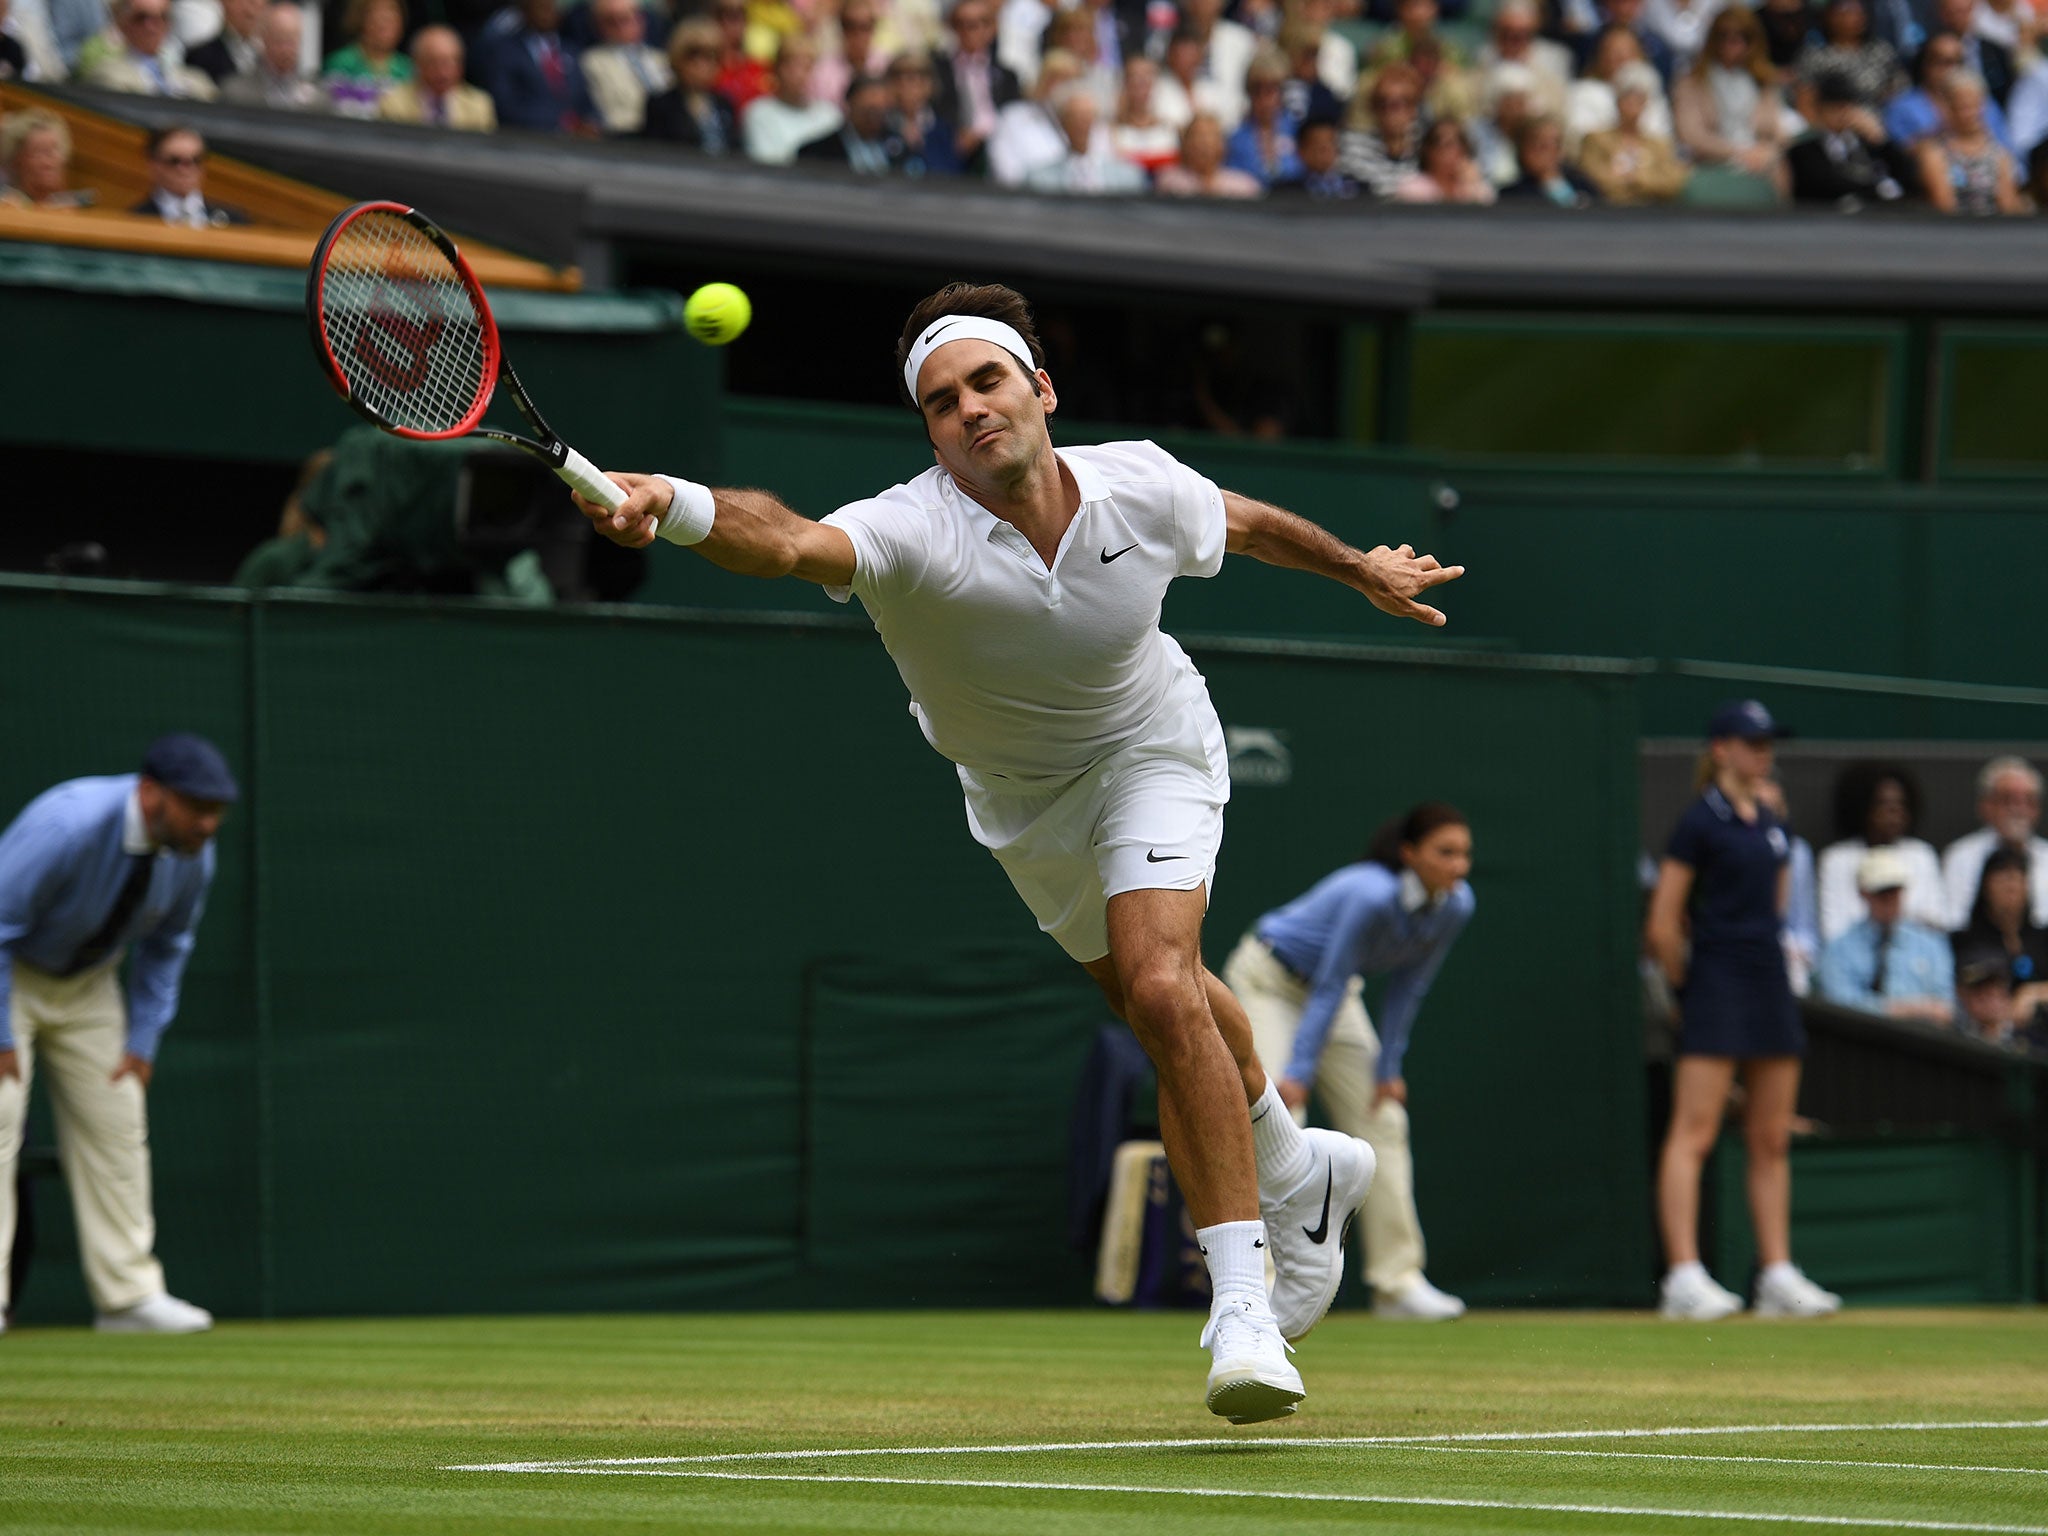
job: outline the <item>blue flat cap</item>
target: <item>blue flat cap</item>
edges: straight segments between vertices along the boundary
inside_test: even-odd
[[[222,752],[212,743],[197,734],[180,732],[164,735],[150,744],[141,765],[141,774],[168,788],[198,800],[233,802],[239,798],[239,787]]]
[[[1774,739],[1790,734],[1781,727],[1763,704],[1755,699],[1726,702],[1716,710],[1710,722],[1707,734],[1710,739],[1738,738],[1749,741]]]

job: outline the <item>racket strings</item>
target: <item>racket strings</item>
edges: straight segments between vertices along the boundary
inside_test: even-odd
[[[321,288],[321,321],[330,353],[358,401],[397,428],[445,434],[463,425],[494,386],[486,319],[444,251],[410,222],[391,214],[371,212],[346,225],[328,253]]]

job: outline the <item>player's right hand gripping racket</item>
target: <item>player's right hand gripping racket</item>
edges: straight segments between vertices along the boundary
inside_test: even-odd
[[[472,434],[510,445],[545,460],[558,476],[588,499],[615,510],[628,494],[550,430],[505,357],[483,288],[447,234],[415,209],[393,202],[364,202],[346,210],[329,225],[315,250],[308,277],[307,312],[315,351],[331,383],[352,407],[379,428],[402,437],[431,440]],[[480,425],[500,380],[508,386],[518,411],[535,435],[533,439]]]

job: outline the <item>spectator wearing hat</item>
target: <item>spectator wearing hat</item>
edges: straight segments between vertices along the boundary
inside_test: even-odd
[[[1878,846],[1866,852],[1857,870],[1857,884],[1867,915],[1825,946],[1817,979],[1819,995],[1827,1001],[1861,1011],[1947,1024],[1954,1014],[1954,964],[1951,949],[1939,932],[1903,917],[1905,890],[1911,873],[1906,862],[1892,847]]]
[[[1842,76],[1823,74],[1807,92],[1806,114],[1814,129],[1787,148],[1787,162],[1794,202],[1833,205],[1847,211],[1902,201],[1910,174],[1902,156],[1886,136],[1881,119],[1864,104],[1854,84]]]
[[[1668,1265],[1659,1306],[1666,1318],[1712,1322],[1742,1309],[1744,1299],[1718,1284],[1700,1262],[1698,1230],[1700,1178],[1720,1131],[1738,1069],[1748,1090],[1743,1132],[1748,1154],[1747,1191],[1760,1266],[1755,1309],[1764,1316],[1817,1317],[1837,1311],[1841,1299],[1810,1281],[1792,1262],[1790,1237],[1791,1181],[1789,1145],[1805,1047],[1804,1029],[1787,978],[1780,928],[1788,897],[1790,840],[1764,802],[1761,789],[1772,777],[1779,726],[1761,702],[1748,700],[1726,703],[1713,715],[1697,775],[1699,796],[1680,817],[1658,871],[1645,931],[1645,943],[1680,1000],[1681,1029],[1674,1069],[1671,1118],[1657,1173],[1659,1223]]]
[[[1837,938],[1865,914],[1857,888],[1857,873],[1867,851],[1884,846],[1897,853],[1907,869],[1904,913],[1907,918],[1942,932],[1952,927],[1938,854],[1932,846],[1913,834],[1920,816],[1921,796],[1917,782],[1903,765],[1869,759],[1846,766],[1832,789],[1836,840],[1822,850],[1819,860],[1819,925],[1823,943]]]
[[[2048,840],[2038,835],[2042,806],[2042,775],[2026,758],[2003,754],[1984,763],[1977,778],[1977,808],[1982,826],[1951,843],[1942,854],[1942,874],[1947,893],[1950,928],[1966,927],[1981,881],[1982,871],[1992,851],[2002,844],[2023,851],[2028,857],[2032,921],[2048,927]]]
[[[211,1314],[168,1294],[155,1248],[146,1101],[161,1037],[177,1012],[181,981],[214,870],[213,836],[239,789],[220,750],[201,737],[180,733],[152,743],[137,774],[67,780],[35,798],[0,836],[0,1254],[13,1245],[17,1164],[33,1067],[46,1072],[88,1285],[102,1332],[186,1333],[211,1327]],[[6,1314],[8,1276],[0,1266],[0,1319]]]
[[[1989,1044],[2048,1055],[2048,1014],[2039,1003],[2024,996],[2024,989],[2015,988],[2005,955],[1995,950],[1964,950],[1957,963],[1958,1030],[1970,1037]]]

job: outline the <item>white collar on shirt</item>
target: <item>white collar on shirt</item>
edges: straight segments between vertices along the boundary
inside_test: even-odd
[[[1411,916],[1425,910],[1434,910],[1445,898],[1441,895],[1433,895],[1413,869],[1403,868],[1400,878],[1400,902],[1403,912]]]
[[[157,851],[157,846],[149,837],[140,805],[139,789],[131,792],[124,809],[122,845],[124,853],[132,855],[147,855]]]
[[[1074,476],[1082,508],[1090,503],[1110,499],[1110,490],[1106,481],[1095,466],[1085,461],[1060,455],[1059,460]],[[998,517],[969,495],[947,474],[942,482],[970,521],[982,527],[984,538],[994,538],[1002,527],[1015,527],[1005,519]]]

